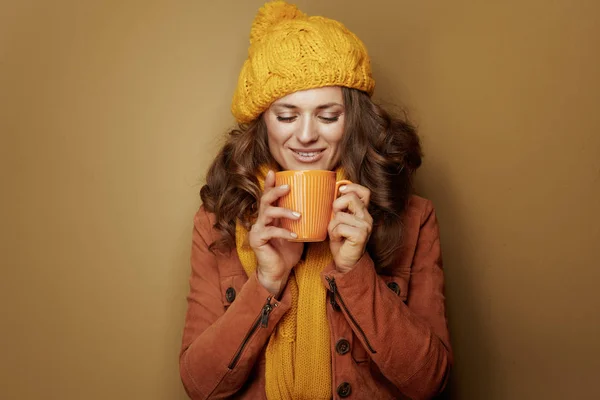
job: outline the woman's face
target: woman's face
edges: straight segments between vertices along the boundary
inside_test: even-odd
[[[274,102],[263,114],[267,129],[269,150],[283,170],[307,170],[311,169],[330,170],[335,168],[339,160],[338,147],[343,134],[344,126],[344,110],[342,89],[338,87],[325,87],[296,92],[281,98]]]

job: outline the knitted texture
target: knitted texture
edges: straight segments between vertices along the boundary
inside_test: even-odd
[[[295,6],[282,1],[267,2],[258,12],[251,28],[248,57],[242,68],[233,98],[231,110],[237,121],[241,123],[251,122],[267,109],[273,101],[297,91],[328,86],[342,86],[361,90],[371,95],[374,89],[375,83],[372,77],[370,60],[363,42],[339,22],[321,16],[307,16]]]
[[[319,274],[333,260],[329,247],[329,241],[317,243],[306,243],[307,249],[305,261],[300,261],[292,270],[287,285],[292,295],[292,306],[280,321],[270,338],[265,353],[266,363],[265,368],[266,392],[268,400],[327,399],[331,399],[331,364],[329,327],[326,315],[326,291]],[[239,221],[236,226],[236,249],[243,268],[248,275],[255,273],[257,266],[256,256],[247,243],[247,231]],[[264,177],[266,173],[264,169],[258,177],[261,187],[264,188]],[[337,170],[338,180],[343,178],[343,171]]]

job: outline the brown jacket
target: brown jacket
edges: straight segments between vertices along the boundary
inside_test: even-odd
[[[428,399],[441,392],[446,383],[452,361],[452,354],[447,327],[443,289],[444,283],[438,225],[431,201],[413,195],[404,218],[404,242],[398,264],[383,274],[377,275],[372,259],[366,253],[351,272],[340,274],[331,263],[322,273],[323,284],[328,290],[327,314],[331,334],[332,380],[333,398],[376,399]],[[235,250],[229,255],[211,253],[207,248],[219,235],[213,228],[214,217],[201,207],[194,219],[190,288],[180,361],[181,378],[188,394],[193,399],[265,399],[264,348],[274,328],[290,306],[291,294],[285,290],[277,302],[258,281],[256,275],[246,276]]]

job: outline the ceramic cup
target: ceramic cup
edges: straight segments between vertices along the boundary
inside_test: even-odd
[[[291,240],[297,242],[320,242],[326,239],[328,232],[327,228],[332,216],[333,201],[337,198],[340,186],[353,182],[346,180],[336,181],[336,172],[324,170],[305,170],[303,171],[283,171],[275,173],[276,185],[278,186],[286,184],[290,186],[290,192],[278,200],[278,206],[302,213],[300,220],[281,218],[281,227],[297,234],[299,238]]]

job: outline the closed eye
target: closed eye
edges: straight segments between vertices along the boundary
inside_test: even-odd
[[[325,117],[321,116],[319,117],[323,122],[327,123],[331,123],[335,122],[339,120],[339,116],[331,117]]]
[[[286,117],[277,116],[277,120],[281,122],[291,122],[295,120],[296,118],[296,116]]]

